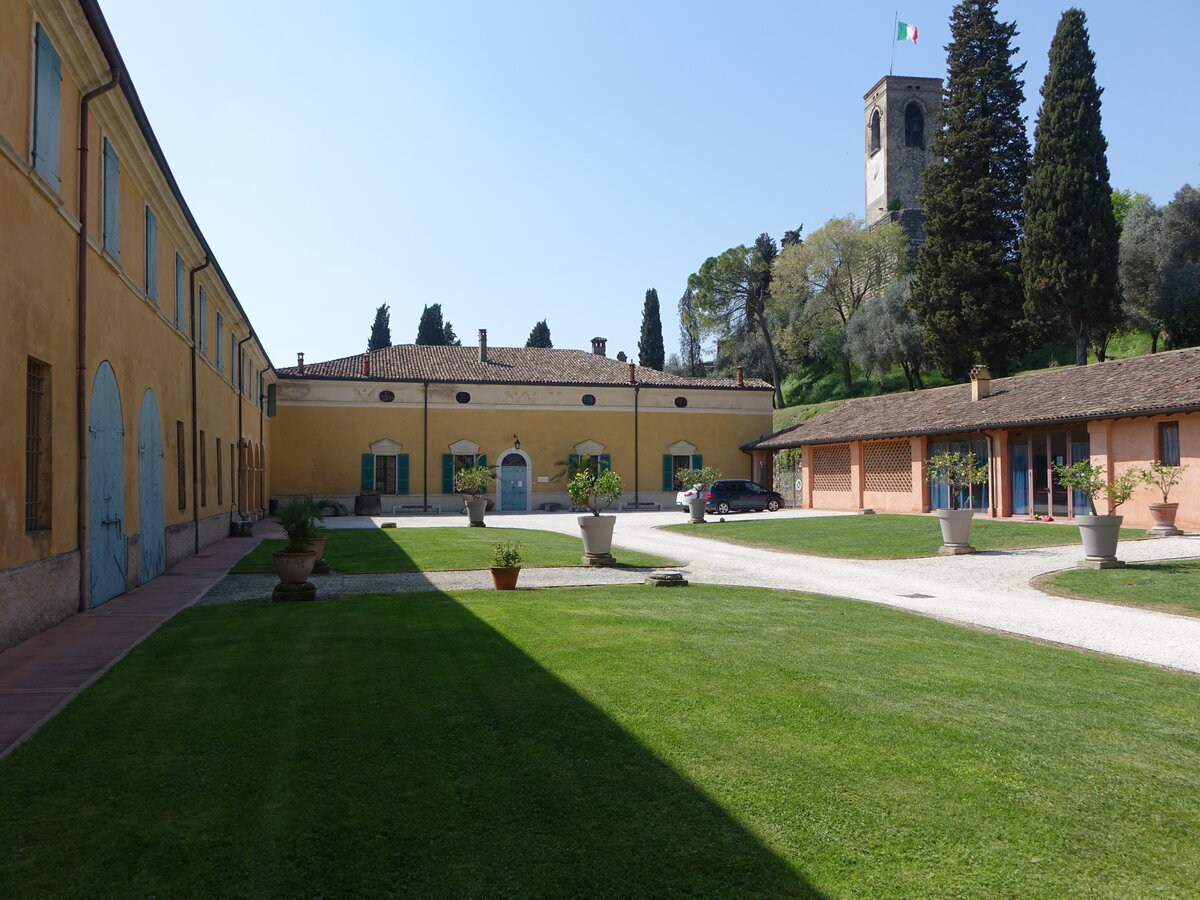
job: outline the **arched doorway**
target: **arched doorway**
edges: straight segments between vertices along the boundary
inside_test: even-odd
[[[124,434],[120,398],[115,373],[106,360],[97,368],[91,398],[89,456],[89,506],[90,606],[97,606],[126,591],[126,571],[124,521]]]
[[[159,410],[154,390],[147,389],[142,397],[138,431],[139,477],[139,518],[141,561],[140,577],[143,583],[162,573],[165,568],[165,557],[162,466],[163,448]]]
[[[499,470],[499,488],[500,510],[505,511],[520,511],[527,510],[529,505],[530,479],[529,473],[530,469],[529,459],[523,451],[513,449],[501,454]]]

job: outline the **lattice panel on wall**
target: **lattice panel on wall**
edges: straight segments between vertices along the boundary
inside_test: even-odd
[[[814,491],[839,491],[848,492],[851,488],[851,461],[850,446],[846,444],[818,445],[813,448],[812,482]]]
[[[864,450],[864,487],[866,491],[881,492],[912,493],[912,473],[909,441],[903,440],[874,442],[866,444]]]

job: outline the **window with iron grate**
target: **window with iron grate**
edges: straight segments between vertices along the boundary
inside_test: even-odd
[[[50,529],[51,476],[52,471],[49,453],[50,429],[50,366],[32,358],[27,358],[27,404],[26,457],[25,532]]]

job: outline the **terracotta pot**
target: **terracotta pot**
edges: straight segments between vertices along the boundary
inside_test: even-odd
[[[1148,530],[1148,534],[1166,536],[1183,534],[1183,531],[1175,526],[1179,503],[1161,503],[1159,504],[1150,504],[1149,508],[1154,525]]]
[[[465,506],[467,510],[470,527],[485,527],[484,516],[488,502],[485,498],[478,500],[469,500],[465,501]]]
[[[520,570],[520,567],[491,567],[491,572],[495,589],[498,590],[515,590],[517,583]]]
[[[316,554],[316,558],[320,558],[324,556],[324,551],[327,538],[323,537],[315,538],[309,540],[306,545],[308,549]]]
[[[302,584],[307,582],[317,558],[316,552],[308,551],[301,553],[292,553],[275,550],[272,554],[275,571],[282,584]]]
[[[947,555],[954,555],[976,552],[969,542],[971,524],[973,519],[974,511],[970,509],[937,509],[936,513],[939,520],[943,541],[943,545],[938,552]]]
[[[1123,515],[1076,516],[1076,522],[1079,527],[1086,557],[1083,564],[1090,567],[1108,568],[1125,566],[1116,556],[1120,528],[1123,521]]]

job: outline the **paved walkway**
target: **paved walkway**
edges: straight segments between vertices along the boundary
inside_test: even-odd
[[[998,630],[1200,674],[1200,619],[1135,608],[1049,596],[1029,586],[1033,576],[1074,566],[1082,553],[1079,545],[908,560],[864,561],[821,558],[714,542],[657,528],[684,520],[679,511],[618,513],[615,545],[671,558],[693,582],[766,587],[824,593],[900,608],[954,622]],[[228,570],[254,543],[242,538],[229,538],[182,562],[157,579],[0,654],[0,759],[17,746],[170,617],[193,603],[227,602],[245,596],[263,596],[276,580],[271,576],[227,576]],[[322,576],[325,595],[366,591],[482,588],[491,586],[487,570],[374,576]],[[635,583],[645,578],[642,572],[583,568],[530,569],[521,574],[522,586]],[[1122,543],[1118,554],[1129,562],[1200,556],[1200,534],[1182,537]],[[578,536],[578,524],[573,513],[489,514],[494,526],[541,529]],[[393,520],[402,528],[462,525],[462,517],[447,514],[429,517],[349,517],[325,521],[332,528],[374,527]],[[783,511],[773,514],[740,514],[730,519],[809,518],[832,514],[814,511]],[[273,522],[256,523],[255,538],[282,536]]]
[[[255,524],[255,539],[227,538],[204,549],[202,555],[186,558],[161,576],[83,614],[73,616],[58,625],[0,653],[0,759],[31,736],[70,701],[178,611],[194,603],[229,573],[228,569],[262,537],[283,536],[271,520]]]

